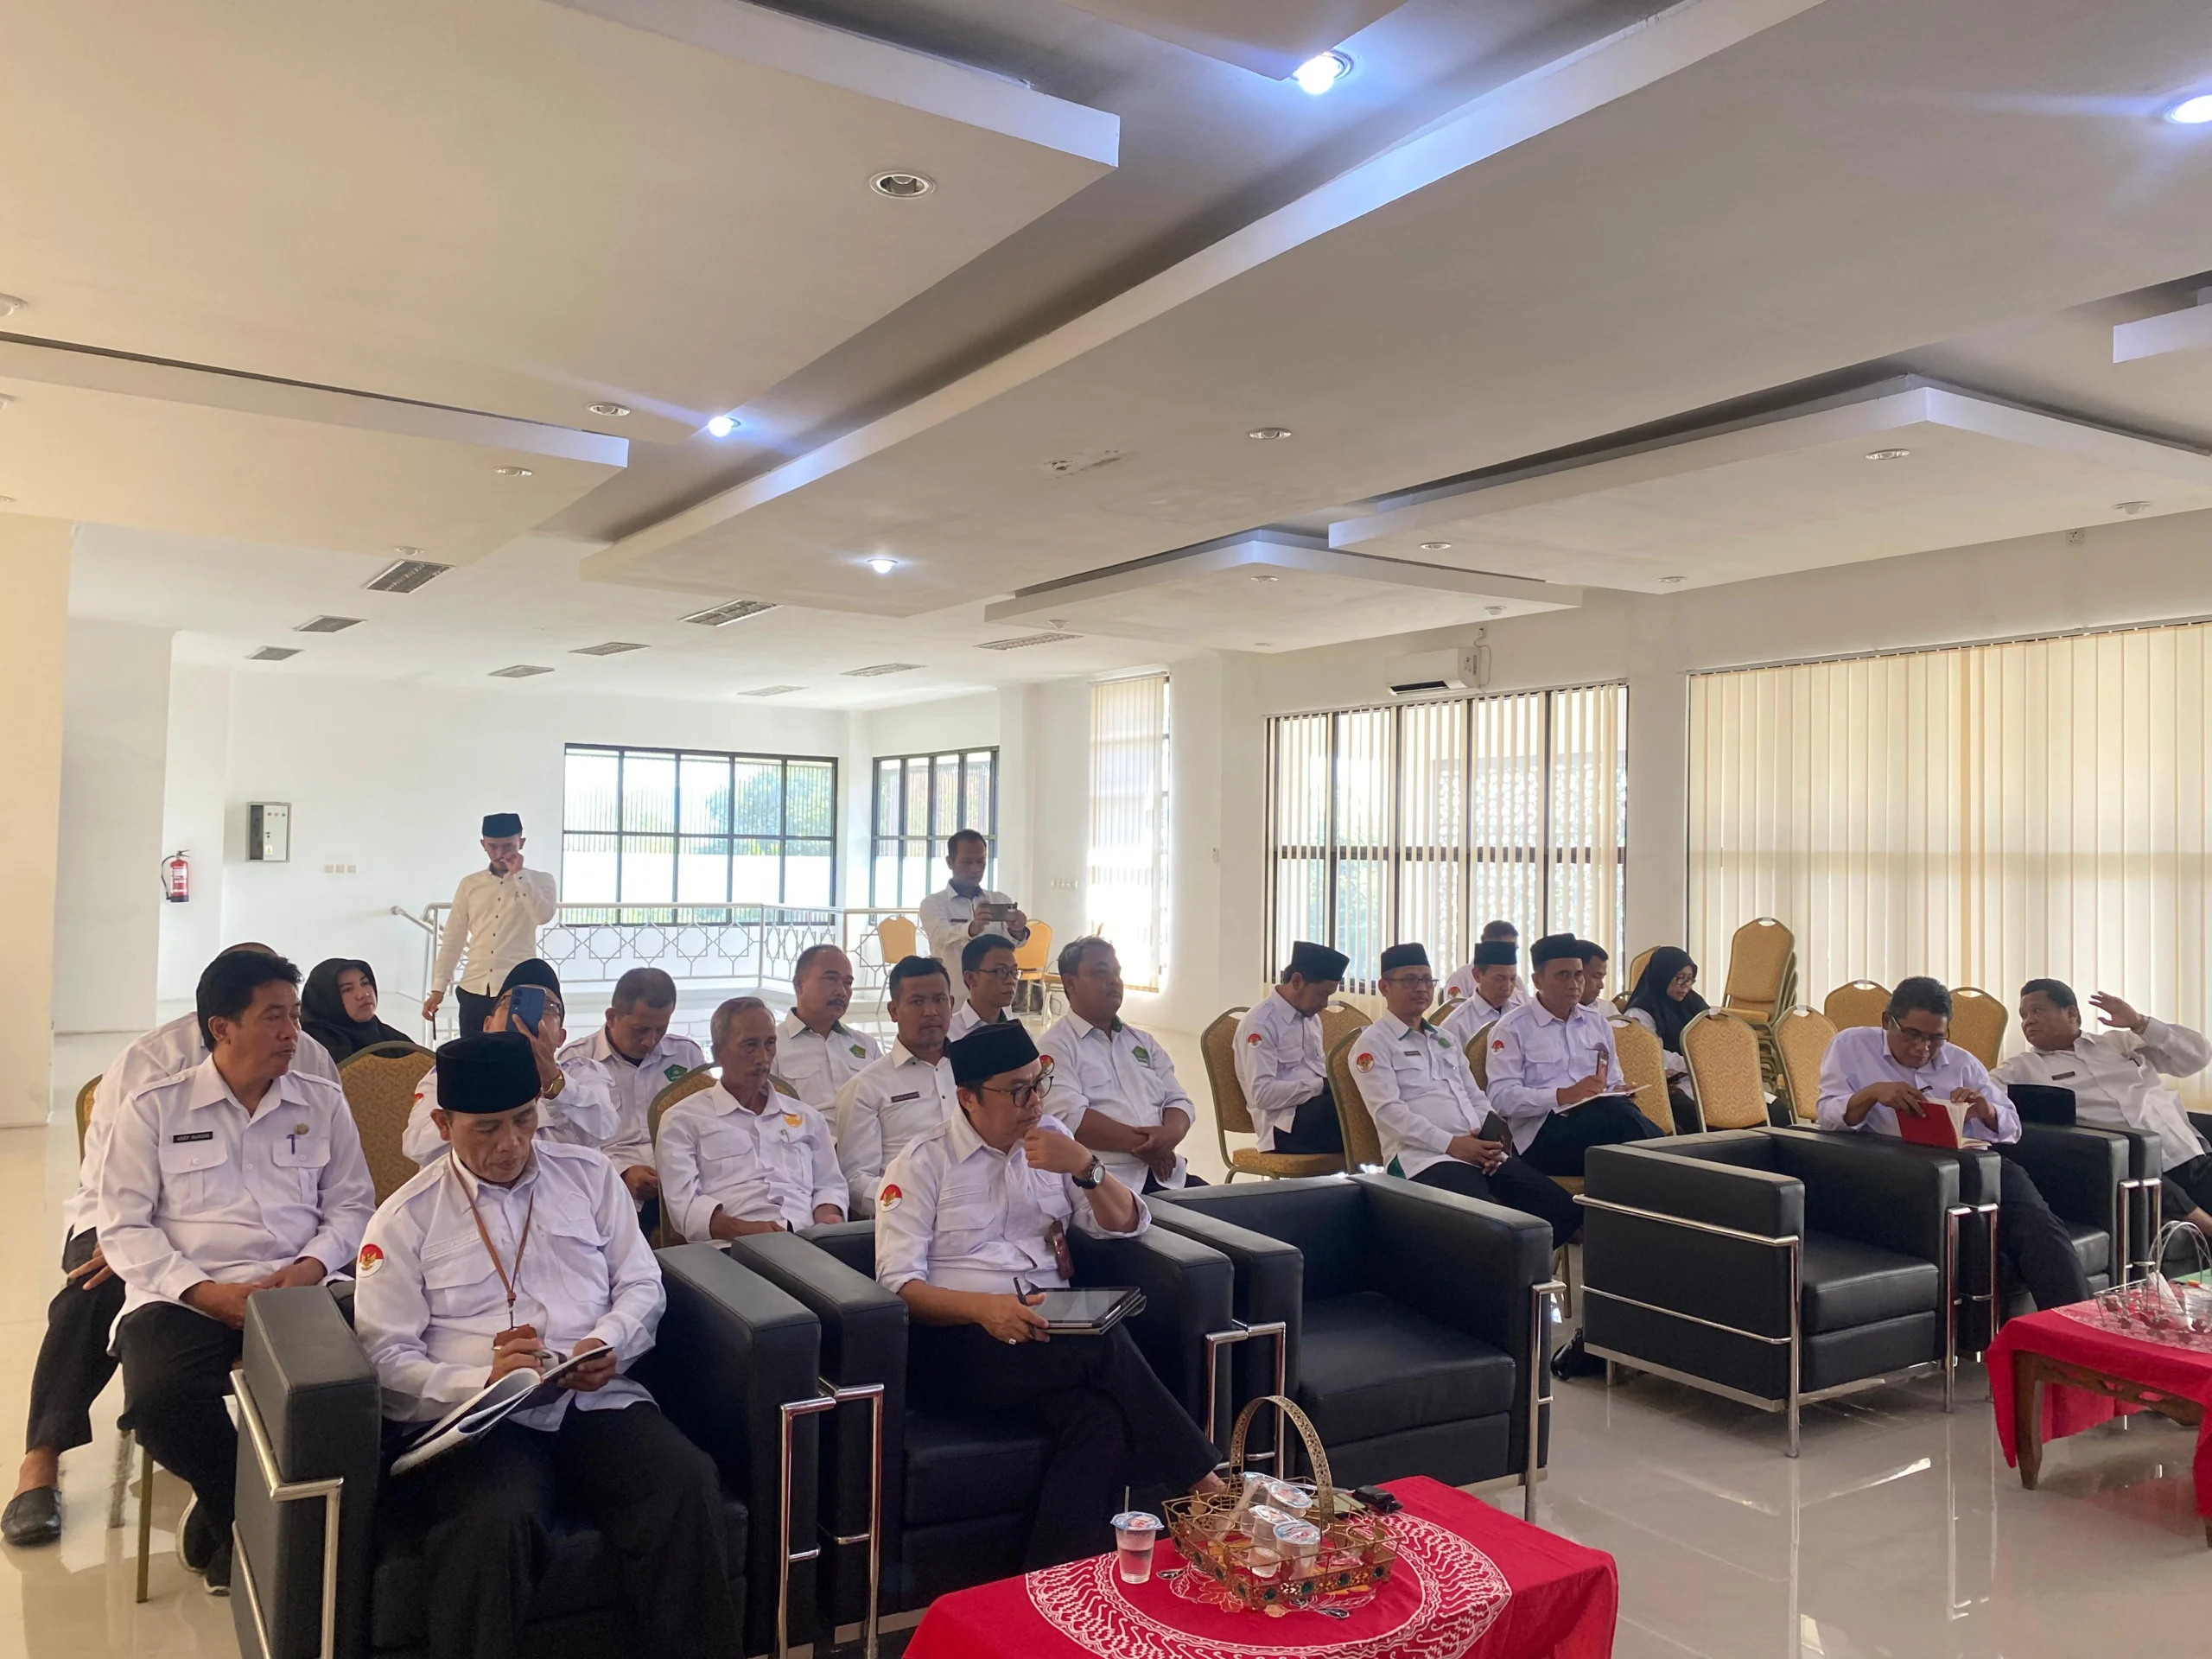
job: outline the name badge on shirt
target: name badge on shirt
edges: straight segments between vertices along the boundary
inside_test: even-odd
[[[783,1122],[786,1126],[795,1128],[801,1126],[803,1120],[799,1115],[792,1113],[785,1113],[783,1116]]]
[[[664,1074],[667,1080],[671,1082],[677,1081],[685,1075],[687,1069],[680,1064],[672,1063],[666,1069]]]
[[[1137,1062],[1148,1067],[1153,1064],[1148,1051],[1141,1046],[1135,1046],[1132,1050],[1132,1057]]]
[[[2075,1071],[2067,1071],[2069,1072],[2053,1074],[2053,1081],[2060,1081],[2071,1079],[2079,1075]]]
[[[891,1096],[890,1103],[899,1103],[920,1098],[919,1090]]]
[[[214,1133],[212,1129],[196,1132],[178,1134],[172,1136],[172,1144],[178,1144],[210,1141],[214,1138]]]

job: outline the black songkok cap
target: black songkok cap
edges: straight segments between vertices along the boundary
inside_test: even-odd
[[[462,1037],[439,1047],[435,1057],[438,1105],[448,1112],[487,1114],[508,1111],[538,1099],[540,1084],[536,1059],[529,1039],[517,1033],[498,1033]]]
[[[1477,968],[1500,966],[1518,966],[1519,950],[1516,942],[1509,940],[1484,941],[1477,945],[1473,961]]]
[[[508,974],[501,984],[499,995],[504,995],[520,986],[538,986],[545,989],[554,999],[564,1001],[556,971],[548,963],[537,958],[531,958],[519,963]]]
[[[1580,963],[1583,958],[1585,949],[1584,943],[1573,935],[1562,933],[1548,936],[1538,940],[1530,950],[1531,963],[1539,968],[1552,961],[1563,958],[1572,958]]]
[[[1018,1021],[1010,1020],[982,1027],[948,1046],[945,1051],[957,1085],[973,1086],[995,1077],[1018,1071],[1040,1058],[1028,1029]]]
[[[482,820],[481,836],[485,839],[499,839],[521,836],[522,832],[522,823],[518,814],[508,812],[487,814]]]
[[[1391,946],[1382,951],[1380,959],[1380,972],[1384,975],[1405,967],[1429,967],[1430,962],[1424,945],[1417,942]]]
[[[1335,982],[1342,980],[1350,960],[1346,955],[1314,942],[1300,941],[1294,943],[1286,973],[1297,975],[1310,982]]]

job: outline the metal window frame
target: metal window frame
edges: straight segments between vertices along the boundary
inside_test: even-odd
[[[232,1391],[239,1404],[239,1418],[246,1427],[267,1498],[276,1503],[321,1500],[325,1506],[318,1659],[335,1659],[335,1624],[340,1510],[344,1477],[290,1482],[283,1481],[245,1370],[241,1369],[232,1375]],[[264,1659],[274,1659],[264,1611],[251,1561],[234,1522],[232,1531],[233,1562],[246,1595],[252,1623]]]
[[[907,834],[908,779],[912,761],[925,761],[930,782],[924,820],[933,827],[936,819],[938,763],[950,759],[957,762],[956,791],[964,802],[970,770],[969,756],[988,754],[988,824],[956,826],[977,829],[986,838],[988,859],[985,886],[994,880],[999,844],[1000,793],[1001,746],[980,744],[948,750],[876,756],[871,761],[868,879],[870,908],[911,909],[927,895],[925,892],[908,896],[904,888],[906,866],[912,849],[919,842],[925,864],[935,855],[938,840],[933,828],[919,836]],[[888,836],[880,830],[887,763],[895,763],[897,801],[893,820],[899,829]],[[887,899],[878,891],[878,868],[887,851],[898,873],[894,883],[898,891]]]

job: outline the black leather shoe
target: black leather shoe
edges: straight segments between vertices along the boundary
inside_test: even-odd
[[[22,1547],[45,1545],[59,1541],[62,1529],[56,1487],[32,1487],[13,1497],[0,1514],[0,1535],[9,1544]]]
[[[1573,1338],[1553,1355],[1551,1367],[1554,1377],[1563,1380],[1603,1376],[1605,1370],[1605,1361],[1586,1353],[1581,1332],[1578,1330]]]
[[[216,1548],[207,1563],[204,1574],[207,1590],[212,1596],[227,1597],[231,1592],[233,1554],[232,1543],[226,1539]]]
[[[206,1573],[219,1548],[227,1542],[195,1495],[189,1498],[177,1529],[178,1556],[187,1569],[196,1573]]]

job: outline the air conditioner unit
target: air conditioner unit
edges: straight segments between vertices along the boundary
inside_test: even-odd
[[[1490,647],[1484,644],[1409,656],[1393,665],[1389,691],[1393,696],[1405,697],[1441,691],[1477,690],[1487,685],[1490,675]]]

